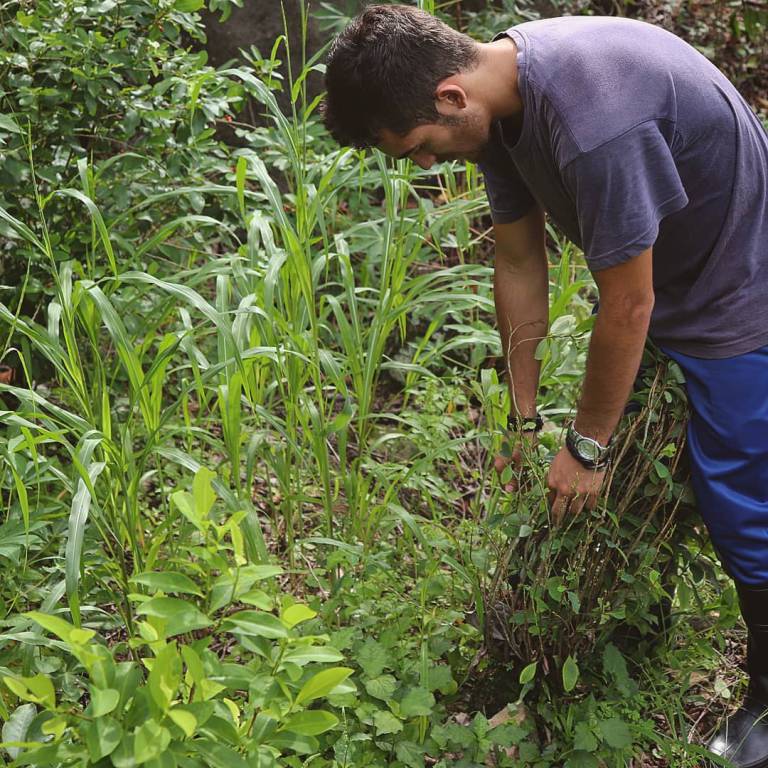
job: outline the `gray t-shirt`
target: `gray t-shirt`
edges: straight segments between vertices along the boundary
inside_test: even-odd
[[[768,134],[754,113],[722,73],[691,46],[670,33],[643,22],[619,18],[565,17],[523,23],[506,31],[518,48],[519,86],[523,104],[523,124],[515,130],[503,120],[492,124],[491,143],[481,165],[495,224],[518,220],[537,200],[571,240],[583,248],[590,269],[596,271],[621,263],[653,246],[655,305],[649,334],[658,343],[693,356],[713,359],[735,356],[768,344]]]

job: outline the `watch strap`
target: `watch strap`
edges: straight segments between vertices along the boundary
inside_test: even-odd
[[[603,446],[598,441],[579,434],[572,422],[567,429],[565,444],[568,450],[574,458],[587,469],[594,471],[600,471],[607,468],[610,464],[611,458],[612,439],[608,441],[607,445]],[[579,450],[578,443],[586,440],[597,448],[599,456],[596,460],[591,459],[583,455]]]

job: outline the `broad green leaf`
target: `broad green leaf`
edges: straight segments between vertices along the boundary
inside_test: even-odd
[[[281,615],[282,621],[290,628],[292,628],[300,623],[311,619],[318,615],[317,613],[304,604],[294,604],[283,611]]]
[[[411,689],[404,697],[400,704],[400,711],[402,716],[407,718],[419,716],[427,716],[431,714],[435,703],[435,699],[433,694],[425,689],[416,687]]]
[[[137,614],[150,616],[164,620],[166,635],[172,636],[211,626],[212,622],[198,609],[194,606],[181,599],[166,597],[154,597],[138,606],[136,610]]]
[[[302,666],[311,662],[336,663],[343,660],[344,656],[337,650],[329,646],[315,646],[307,645],[293,647],[286,651],[283,656],[283,661],[288,662]]]
[[[122,738],[123,734],[121,725],[111,717],[98,717],[83,728],[89,753],[93,762],[97,762],[110,754],[116,749]]]
[[[70,637],[72,632],[75,628],[72,624],[56,616],[33,611],[23,614],[34,621],[44,629],[65,641],[70,643]],[[96,636],[94,631],[86,630],[90,632],[90,637]]]
[[[337,667],[322,671],[316,674],[305,683],[298,695],[296,699],[296,704],[305,704],[308,702],[325,696],[352,674],[353,670],[349,668]]]
[[[632,739],[628,727],[624,721],[617,717],[598,722],[598,727],[603,738],[608,745],[614,748],[623,748],[632,745]]]
[[[412,741],[404,740],[398,740],[395,745],[395,752],[398,759],[409,768],[424,768],[425,763],[424,758],[425,748]]]
[[[182,679],[182,665],[181,658],[175,643],[169,643],[162,648],[153,661],[147,682],[151,697],[162,712],[166,712],[175,696]]]
[[[222,624],[222,630],[234,634],[275,639],[288,637],[288,631],[281,621],[274,615],[258,611],[244,610],[227,617]]]
[[[373,719],[376,730],[376,736],[398,733],[403,730],[404,723],[388,710],[379,710],[374,713]]]
[[[319,748],[318,740],[314,737],[287,731],[280,731],[266,739],[266,743],[282,752],[289,750],[293,751],[300,755],[306,755],[316,753]],[[225,765],[221,768],[232,768],[232,766]]]
[[[427,688],[431,691],[437,690],[444,694],[449,695],[454,693],[458,690],[458,685],[451,672],[451,667],[446,664],[433,665],[428,669],[427,682]]]
[[[15,133],[21,133],[20,128],[12,117],[8,115],[0,114],[0,130]]]
[[[564,765],[564,768],[597,768],[600,764],[596,756],[586,751],[576,750],[570,754]]]
[[[66,717],[58,716],[45,721],[42,725],[41,729],[44,734],[53,736],[53,740],[56,741],[60,739],[66,729],[68,722]]]
[[[216,500],[216,495],[213,489],[212,482],[216,478],[216,474],[206,467],[201,467],[196,473],[193,482],[193,498],[196,509],[201,518],[206,518],[210,512]]]
[[[377,641],[369,638],[356,650],[355,659],[368,677],[372,678],[381,675],[385,667],[390,667],[390,657],[385,647]]]
[[[520,674],[519,680],[520,684],[524,685],[532,680],[535,676],[537,668],[537,662],[535,661],[525,667]]]
[[[151,590],[161,591],[168,593],[181,593],[202,596],[200,589],[187,575],[176,572],[164,571],[162,572],[147,572],[131,577],[131,581],[147,587]]]
[[[174,10],[181,12],[195,12],[201,10],[205,4],[205,0],[175,0],[174,5]]]
[[[272,578],[285,572],[281,566],[265,564],[258,564],[256,565],[252,565],[242,569],[243,575],[253,579],[254,581],[258,581]]]
[[[298,713],[290,717],[284,726],[284,730],[307,736],[314,736],[319,735],[335,727],[339,722],[339,718],[329,712],[322,710],[310,710]]]
[[[170,744],[171,738],[170,732],[153,720],[149,720],[137,728],[134,738],[134,754],[136,763],[140,764],[157,757],[164,753]]]
[[[396,679],[390,675],[382,675],[365,682],[365,688],[368,694],[375,698],[386,701],[391,699],[398,685]]]
[[[206,768],[249,768],[249,763],[244,760],[235,750],[225,744],[206,739],[196,739],[188,744],[197,750],[204,759]]]
[[[598,742],[587,723],[581,722],[576,724],[575,730],[574,749],[592,752],[596,750],[598,746]]]
[[[2,728],[2,741],[5,743],[21,743],[25,742],[28,729],[36,716],[37,712],[36,708],[34,704],[28,703],[20,706],[14,710],[10,717],[4,724]],[[22,750],[20,747],[7,746],[6,749],[12,759],[18,757]]]
[[[174,722],[178,726],[182,729],[188,738],[191,738],[194,734],[197,727],[197,720],[192,713],[183,709],[177,707],[169,711],[168,715]]]
[[[566,692],[570,692],[575,686],[579,677],[579,669],[575,660],[569,654],[563,666],[562,673],[563,685]]]
[[[615,645],[609,643],[605,648],[603,652],[603,666],[604,672],[614,680],[617,687],[622,694],[627,695],[631,695],[634,691],[635,687],[629,675],[626,662],[621,652],[617,649]]]
[[[113,688],[102,689],[91,687],[90,715],[95,718],[99,718],[112,712],[117,706],[119,702],[120,696],[119,692]]]

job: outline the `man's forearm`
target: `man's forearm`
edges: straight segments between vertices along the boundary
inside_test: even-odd
[[[597,316],[590,343],[585,378],[575,424],[576,431],[603,444],[607,443],[620,419],[629,396],[639,367],[646,338],[653,303],[637,305],[618,311],[601,306]]]
[[[535,414],[540,366],[534,355],[538,343],[547,334],[548,316],[548,283],[546,258],[542,258],[535,263],[518,266],[497,255],[494,277],[494,299],[503,352],[507,367],[512,412],[524,416]]]

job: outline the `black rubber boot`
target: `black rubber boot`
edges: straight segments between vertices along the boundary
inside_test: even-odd
[[[742,614],[748,629],[747,666],[749,677],[749,685],[745,701],[737,711],[729,717],[708,745],[708,749],[737,768],[768,768],[768,586],[755,587],[736,582]]]

